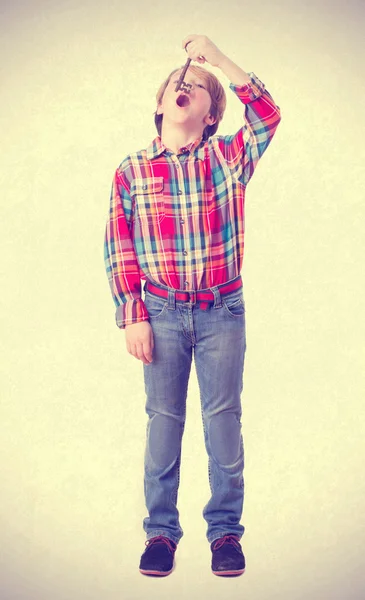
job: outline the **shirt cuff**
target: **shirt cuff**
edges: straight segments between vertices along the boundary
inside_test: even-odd
[[[238,96],[242,103],[247,104],[260,97],[263,93],[265,89],[265,84],[252,72],[248,73],[251,81],[241,86],[230,83],[229,88]]]
[[[146,307],[143,300],[141,298],[137,299],[133,299],[129,300],[121,305],[117,307],[115,317],[117,326],[121,329],[125,329],[126,325],[128,325],[144,321],[149,319],[149,315]]]

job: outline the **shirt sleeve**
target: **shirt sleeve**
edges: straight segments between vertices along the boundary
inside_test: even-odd
[[[148,311],[141,297],[141,283],[140,270],[132,240],[131,229],[133,201],[128,192],[128,184],[121,170],[117,169],[113,179],[110,200],[110,208],[105,231],[104,244],[104,259],[106,271],[112,295],[116,308],[115,320],[118,327],[124,329],[127,325],[148,320]]]
[[[251,71],[248,75],[251,81],[243,86],[239,86],[231,83],[229,87],[236,95],[244,106],[244,125],[236,134],[228,136],[217,136],[220,149],[229,167],[234,175],[243,185],[247,185],[253,174],[258,162],[270,143],[281,119],[280,107],[276,105],[270,93],[266,90],[265,84]]]

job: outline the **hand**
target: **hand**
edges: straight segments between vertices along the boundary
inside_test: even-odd
[[[144,321],[128,325],[125,328],[127,350],[131,355],[140,360],[147,365],[152,361],[152,353],[154,346],[153,334],[151,324],[146,320]]]
[[[207,62],[213,66],[218,67],[220,63],[225,56],[211,40],[207,36],[191,34],[184,39],[182,43],[182,46],[186,51],[190,59],[203,64]]]

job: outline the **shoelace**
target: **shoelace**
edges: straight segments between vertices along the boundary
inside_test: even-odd
[[[175,548],[172,546],[171,541],[169,538],[162,536],[156,536],[156,537],[146,541],[145,544],[147,546],[153,545],[155,543],[165,543],[168,547],[171,553],[175,552]]]
[[[239,544],[238,542],[239,538],[237,536],[230,534],[231,535],[226,535],[216,541],[216,543],[213,547],[214,550],[216,550],[223,546],[225,543],[229,543],[233,545],[234,546],[239,548]]]

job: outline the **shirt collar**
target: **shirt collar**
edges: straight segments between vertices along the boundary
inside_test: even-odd
[[[168,150],[162,142],[161,137],[157,136],[151,143],[147,148],[146,153],[147,159],[150,160],[155,158],[162,154],[166,150]],[[203,138],[201,137],[196,140],[188,144],[179,150],[186,148],[192,155],[197,150],[196,154],[198,159],[204,161],[204,145]]]

